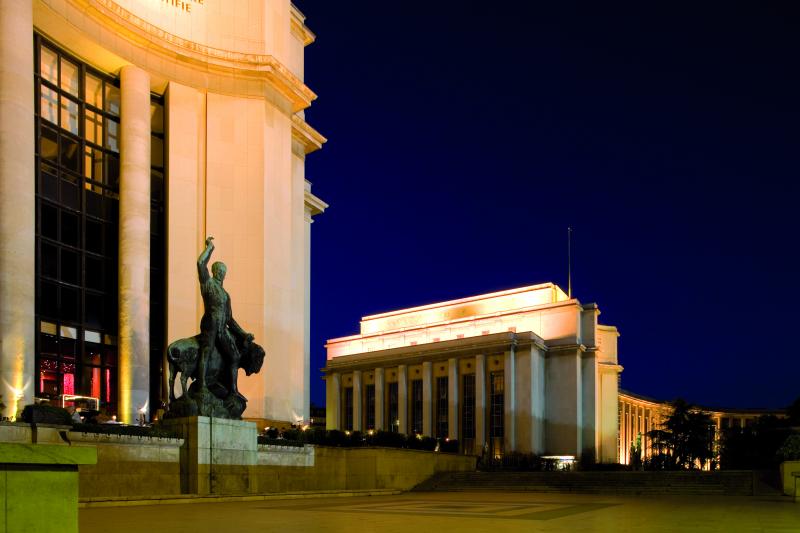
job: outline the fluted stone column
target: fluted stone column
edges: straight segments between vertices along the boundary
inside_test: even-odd
[[[6,407],[1,416],[15,416],[18,409],[33,401],[34,385],[35,291],[35,162],[32,1],[28,0],[0,0],[0,394]]]
[[[432,417],[432,365],[430,361],[426,361],[422,363],[422,369],[423,377],[422,381],[423,393],[423,436],[433,436]]]
[[[359,370],[354,370],[353,375],[353,431],[362,431],[362,404],[363,400],[362,393],[362,372]]]
[[[150,211],[151,193],[150,170],[150,87],[149,74],[136,66],[129,65],[122,68],[120,73],[121,111],[120,116],[121,122],[120,157],[121,162],[119,216],[119,406],[122,422],[133,423],[142,409],[149,411],[149,327],[150,303]]]
[[[486,442],[487,431],[486,418],[486,395],[487,391],[486,374],[486,359],[484,354],[477,354],[475,361],[475,451],[480,454]]]
[[[376,368],[374,373],[375,381],[374,380],[375,388],[375,417],[375,430],[385,430],[387,429],[384,418],[385,380],[385,373],[384,368]]]
[[[399,423],[398,432],[401,434],[408,434],[408,374],[407,365],[400,364],[402,365],[398,365],[398,413]]]
[[[455,357],[448,360],[448,438],[456,441],[459,437],[459,384],[458,361]]]

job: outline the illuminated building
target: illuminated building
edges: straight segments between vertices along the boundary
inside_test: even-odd
[[[601,462],[617,462],[618,376],[622,369],[617,362],[617,328],[598,324],[599,307],[569,298],[558,286],[548,283],[363,317],[358,335],[328,340],[327,346],[326,383],[328,428],[355,431],[381,430],[459,440],[463,451],[478,453],[485,449],[495,456],[512,451],[551,455],[591,456]]]
[[[652,444],[648,434],[651,430],[662,429],[664,421],[671,415],[672,409],[670,402],[657,400],[626,391],[620,390],[619,395],[619,462],[623,464],[631,464],[631,450],[638,438],[640,446],[641,459],[651,456]],[[743,428],[748,427],[755,423],[760,416],[770,415],[782,418],[786,416],[785,410],[777,410],[730,408],[712,408],[700,406],[696,408],[709,415],[715,428],[715,436],[717,445],[723,431],[730,428]]]
[[[312,194],[304,170],[306,154],[319,148],[326,140],[304,121],[304,111],[317,96],[303,83],[304,47],[314,41],[301,13],[287,0],[3,0],[0,12],[0,389],[8,417],[36,397],[54,398],[74,392],[100,398],[101,407],[132,423],[141,409],[152,412],[165,394],[162,360],[166,342],[196,334],[202,311],[195,261],[207,234],[216,237],[215,260],[225,261],[230,269],[226,282],[237,321],[256,336],[268,354],[261,374],[239,379],[243,394],[250,399],[245,417],[293,422],[309,418],[309,270],[311,218],[327,206]]]

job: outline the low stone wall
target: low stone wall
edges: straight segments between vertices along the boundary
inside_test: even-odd
[[[288,491],[386,489],[409,490],[435,473],[449,471],[471,471],[475,469],[476,457],[414,450],[383,448],[363,448],[305,447],[313,449],[313,454],[310,458],[290,449],[270,446],[259,446],[259,462],[255,474],[257,493],[271,493]],[[306,466],[300,464],[304,459]]]
[[[255,436],[244,440],[252,443],[252,451],[235,449],[233,444],[225,445],[226,434],[219,423],[213,440],[216,445],[213,452],[195,444],[194,453],[190,450],[193,434],[189,432],[189,442],[183,439],[86,433],[70,431],[68,427],[39,427],[34,434],[30,426],[19,424],[0,425],[0,442],[44,443],[63,446],[94,447],[97,451],[97,464],[79,466],[79,494],[81,498],[165,496],[197,492],[186,481],[193,476],[201,479],[206,494],[275,493],[295,491],[391,489],[408,490],[435,474],[442,472],[469,472],[475,470],[476,457],[425,451],[388,448],[342,448],[306,445],[302,446],[255,445]]]
[[[93,465],[82,465],[79,469],[79,494],[80,498],[99,497],[120,497],[158,495],[172,495],[181,493],[180,450],[184,439],[145,437],[69,432],[69,440],[76,446],[94,446],[97,450],[97,463]]]

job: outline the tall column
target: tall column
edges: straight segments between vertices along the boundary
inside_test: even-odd
[[[385,415],[384,417],[385,381],[385,372],[384,368],[376,368],[374,373],[375,379],[375,430],[386,430],[387,426],[384,421]]]
[[[132,64],[122,67],[120,74],[121,107],[119,233],[119,414],[124,423],[134,423],[140,411],[148,411],[149,383],[150,246],[150,213],[151,193],[150,170],[150,82],[148,73]]]
[[[486,394],[487,390],[486,375],[486,360],[484,354],[477,354],[475,361],[475,450],[480,454],[486,442],[487,433],[486,414]]]
[[[33,49],[32,1],[0,0],[0,394],[6,407],[0,415],[12,417],[26,404],[33,403],[35,316],[35,164]]]
[[[423,434],[425,436],[433,436],[432,419],[432,365],[430,361],[427,361],[422,363],[423,379]]]
[[[406,365],[398,365],[398,413],[399,423],[398,432],[401,434],[408,434],[408,374]]]
[[[341,376],[337,371],[327,377],[326,386],[326,429],[342,429],[341,406]]]
[[[449,358],[448,364],[448,438],[452,440],[459,440],[459,384],[458,361],[456,358]]]
[[[504,451],[509,452],[516,450],[516,389],[515,384],[516,368],[516,339],[509,350],[504,353],[504,423],[505,427],[504,436]]]
[[[354,370],[353,375],[353,431],[362,431],[362,372],[359,370]]]

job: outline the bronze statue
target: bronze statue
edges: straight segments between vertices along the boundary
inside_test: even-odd
[[[167,358],[169,365],[169,393],[170,405],[167,417],[192,416],[210,416],[239,419],[246,406],[246,399],[238,391],[237,381],[239,368],[244,368],[247,375],[260,371],[264,357],[264,350],[254,342],[254,335],[246,332],[233,318],[230,296],[222,286],[228,269],[222,262],[213,262],[210,276],[207,265],[214,248],[213,237],[206,238],[206,247],[199,257],[197,263],[201,293],[204,304],[204,312],[200,325],[201,334],[171,343],[167,349]],[[180,372],[183,395],[179,398],[174,398],[174,383],[177,372]],[[195,380],[187,392],[186,386],[189,376]]]

